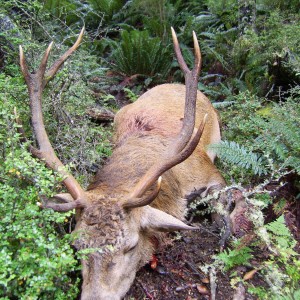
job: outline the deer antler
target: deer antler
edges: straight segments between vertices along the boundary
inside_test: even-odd
[[[196,100],[197,98],[198,82],[201,66],[201,53],[195,32],[193,32],[193,36],[195,56],[194,68],[191,71],[187,66],[181,52],[176,34],[173,28],[171,28],[172,32],[173,42],[176,55],[179,64],[184,74],[186,87],[185,105],[185,109],[183,123],[181,130],[179,134],[162,155],[162,161],[153,165],[140,180],[135,187],[131,195],[132,200],[125,204],[127,209],[150,204],[155,198],[142,200],[144,194],[158,179],[163,173],[185,160],[192,154],[199,142],[206,122],[207,115],[205,115],[195,135],[193,136],[195,121]],[[135,201],[133,199],[141,199]]]
[[[157,184],[154,190],[149,194],[148,195],[146,194],[141,197],[131,197],[127,199],[125,199],[121,202],[121,206],[125,209],[130,209],[147,205],[153,202],[154,200],[157,196],[160,190],[162,177],[160,176],[157,181]]]
[[[59,172],[64,178],[63,182],[69,192],[75,201],[73,203],[69,203],[67,207],[70,210],[77,207],[82,206],[85,201],[85,192],[73,176],[67,172],[63,164],[56,155],[47,135],[44,124],[42,110],[42,93],[44,88],[47,84],[54,76],[59,69],[66,60],[78,47],[82,39],[84,31],[84,27],[83,27],[76,41],[72,47],[63,54],[60,58],[55,61],[46,74],[45,75],[49,55],[53,42],[50,43],[41,61],[39,68],[34,73],[29,73],[22,47],[20,45],[20,66],[28,88],[30,101],[31,119],[34,133],[39,147],[38,149],[30,145],[29,150],[32,154],[34,156],[44,161],[47,166],[52,169]],[[54,209],[51,204],[44,206],[60,211],[58,203]],[[63,211],[67,211],[65,207]],[[63,204],[66,208],[66,204]]]

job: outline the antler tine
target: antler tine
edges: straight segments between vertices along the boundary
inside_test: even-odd
[[[206,114],[195,135],[193,136],[195,121],[196,104],[198,85],[198,81],[201,65],[201,54],[196,35],[193,31],[193,36],[195,51],[195,65],[193,70],[189,70],[184,60],[180,50],[178,40],[175,32],[173,28],[171,28],[175,52],[180,66],[185,76],[186,89],[186,93],[184,117],[181,130],[177,137],[170,144],[163,155],[163,161],[152,166],[141,179],[135,187],[131,195],[132,198],[140,198],[157,180],[163,173],[185,160],[191,155],[197,146],[203,132],[207,117]]]
[[[197,37],[195,31],[193,31],[193,38],[194,46],[195,58],[195,62],[194,64],[195,66],[193,70],[194,71],[196,76],[199,76],[201,69],[202,60],[200,48]]]
[[[31,84],[30,83],[30,77],[31,77],[29,72],[28,69],[25,58],[22,46],[20,45],[19,44],[20,61],[21,70],[27,85]]]
[[[125,209],[130,209],[139,207],[147,205],[153,202],[153,201],[157,196],[160,190],[162,177],[160,176],[157,181],[157,183],[154,190],[148,195],[138,198],[131,198],[124,200],[121,204],[121,206]]]
[[[195,112],[197,95],[198,85],[198,80],[200,72],[201,66],[201,54],[199,44],[195,33],[193,30],[193,37],[195,56],[195,64],[193,70],[189,70],[185,62],[180,50],[176,34],[172,27],[172,33],[174,44],[174,48],[178,62],[185,76],[186,92],[184,118],[184,120],[181,131],[176,141],[173,149],[175,153],[181,151],[186,146],[190,139],[193,133],[195,120]]]
[[[36,72],[30,73],[27,66],[24,53],[22,48],[20,45],[20,66],[26,82],[29,94],[30,101],[31,119],[33,129],[39,148],[38,149],[30,145],[29,150],[32,154],[34,156],[44,161],[47,166],[52,169],[59,172],[64,178],[63,182],[71,195],[77,202],[77,207],[85,198],[85,193],[84,191],[74,177],[66,171],[64,166],[56,155],[47,135],[44,124],[42,110],[42,93],[44,88],[47,83],[54,75],[62,64],[67,58],[78,46],[82,38],[84,27],[75,43],[63,56],[63,59],[58,59],[46,75],[46,79],[44,76],[49,55],[51,48],[52,42],[48,47]],[[21,127],[19,131],[25,140],[24,131]],[[20,121],[18,121],[19,125]]]
[[[45,52],[40,64],[40,65],[37,71],[37,77],[41,78],[43,80],[45,79],[43,78],[45,73],[49,56],[51,50],[53,45],[53,40],[49,45]],[[46,85],[45,83],[44,85]]]
[[[172,36],[174,48],[176,56],[178,62],[180,67],[184,74],[188,73],[190,71],[186,63],[185,62],[183,57],[181,51],[177,37],[176,33],[173,27],[171,27]]]
[[[52,209],[55,211],[60,212],[66,212],[77,208],[81,208],[86,207],[87,204],[85,200],[83,199],[78,199],[74,201],[67,203],[59,203],[49,202],[47,201],[49,200],[42,196],[41,198],[45,201],[45,204],[39,203],[39,202],[37,203],[41,208],[45,208]]]
[[[86,27],[83,27],[76,41],[73,46],[66,51],[60,58],[55,61],[46,74],[45,79],[45,85],[46,85],[48,81],[52,79],[61,66],[66,60],[78,47],[82,40],[85,28]]]

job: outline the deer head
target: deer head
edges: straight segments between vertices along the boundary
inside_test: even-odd
[[[186,159],[192,154],[199,141],[205,125],[205,117],[198,129],[194,131],[195,121],[195,110],[197,94],[197,86],[201,63],[201,55],[195,32],[193,36],[195,52],[195,67],[190,71],[182,56],[174,29],[172,32],[174,47],[179,64],[185,76],[186,88],[185,110],[181,130],[178,136],[167,141],[167,145],[160,155],[160,161],[156,161],[142,174],[133,187],[111,191],[106,185],[93,187],[85,192],[73,176],[66,171],[61,161],[57,158],[51,145],[45,129],[42,113],[42,92],[47,83],[51,80],[67,58],[74,52],[81,42],[84,28],[73,46],[65,53],[46,71],[46,67],[52,43],[48,47],[36,72],[30,74],[28,70],[22,48],[20,46],[20,64],[29,91],[32,125],[39,149],[29,145],[30,152],[36,157],[44,161],[47,166],[60,173],[65,177],[63,182],[69,193],[55,196],[64,203],[57,203],[47,200],[42,203],[41,208],[50,208],[56,211],[68,211],[77,208],[78,215],[75,233],[74,246],[79,250],[85,250],[85,255],[82,259],[82,270],[83,282],[81,299],[121,299],[129,289],[135,277],[137,270],[149,260],[153,251],[153,244],[151,240],[153,236],[159,237],[160,233],[178,230],[192,230],[197,228],[186,225],[180,220],[165,212],[150,206],[160,192],[161,185],[164,185],[164,173]],[[22,134],[25,140],[24,132],[21,127]]]

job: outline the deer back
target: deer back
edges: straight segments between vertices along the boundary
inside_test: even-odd
[[[135,102],[122,108],[115,116],[115,132],[114,139],[116,144],[120,143],[130,135],[138,132],[142,132],[146,135],[159,135],[166,138],[171,137],[176,137],[179,133],[184,115],[185,86],[181,84],[164,84],[153,88],[145,93]],[[203,119],[204,115],[208,113],[208,116],[204,130],[202,134],[200,142],[197,147],[203,149],[213,161],[216,156],[212,153],[208,152],[205,148],[208,144],[218,143],[221,139],[218,115],[208,98],[202,92],[198,91],[197,96],[195,129],[197,128]]]

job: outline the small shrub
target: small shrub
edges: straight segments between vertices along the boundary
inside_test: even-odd
[[[264,95],[276,92],[279,87],[284,88],[285,91],[292,86],[299,84],[300,80],[298,75],[299,71],[299,49],[298,47],[300,40],[299,20],[297,16],[284,18],[279,11],[272,11],[271,13],[267,13],[257,17],[257,25],[256,29],[249,27],[241,37],[237,39],[234,46],[232,55],[233,59],[233,64],[238,72],[242,75],[247,85],[248,89],[260,95]]]
[[[23,122],[26,135],[31,138],[29,116],[28,95],[24,80],[20,73],[19,66],[15,64],[17,60],[17,44],[23,44],[30,70],[34,69],[46,47],[38,45],[32,41],[28,52],[26,46],[30,43],[24,40],[22,30],[20,35],[13,40],[6,31],[6,36],[12,46],[7,53],[7,60],[10,64],[5,65],[0,77],[0,224],[0,299],[75,299],[79,292],[79,265],[72,247],[72,242],[69,234],[73,228],[74,224],[72,212],[64,214],[56,213],[51,210],[41,210],[36,204],[42,196],[50,197],[62,189],[61,178],[32,157],[26,150],[26,145],[21,145],[20,139],[13,111],[16,106],[19,115]],[[103,158],[110,154],[109,128],[103,129],[89,121],[85,115],[85,110],[95,103],[89,87],[89,79],[96,76],[103,76],[103,70],[96,62],[96,58],[88,54],[82,46],[72,57],[74,63],[66,62],[64,70],[58,73],[55,79],[45,91],[43,95],[43,105],[46,127],[51,141],[64,162],[69,164],[75,176],[82,175],[79,179],[86,186],[89,176],[85,176],[95,164],[100,164]],[[50,60],[55,59],[67,46],[56,43],[51,52]]]

